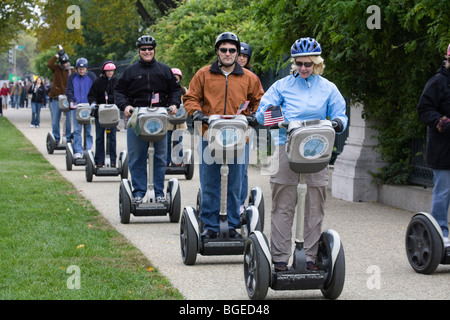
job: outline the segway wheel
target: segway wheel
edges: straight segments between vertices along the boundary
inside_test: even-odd
[[[131,200],[126,190],[124,183],[130,182],[126,181],[128,182],[121,181],[119,192],[119,204],[120,222],[123,224],[128,224],[130,220],[131,206]]]
[[[187,180],[191,180],[193,176],[194,172],[194,157],[193,153],[189,150],[188,150],[190,154],[189,161],[189,163],[185,164],[186,168],[185,179]]]
[[[244,250],[244,276],[245,284],[248,295],[251,300],[261,300],[265,298],[267,294],[270,282],[271,272],[270,266],[255,233],[251,234],[246,243]],[[267,242],[266,238],[263,239]]]
[[[415,215],[412,219],[407,228],[405,242],[406,252],[408,260],[413,269],[418,273],[426,274],[430,274],[434,272],[438,266],[442,258],[443,246],[440,234],[438,232],[431,221],[425,215]]]
[[[251,189],[249,196],[249,202],[248,200],[249,205],[253,205],[257,207],[259,215],[260,227],[261,228],[257,230],[263,231],[264,229],[265,208],[264,205],[264,197],[261,188],[257,187],[255,187]]]
[[[91,159],[88,154],[88,156],[86,158],[86,164],[85,169],[86,181],[88,182],[92,182],[93,178],[94,169],[94,165],[91,160]]]
[[[170,222],[176,223],[179,222],[180,218],[181,208],[181,200],[180,189],[178,184],[175,185],[177,185],[177,189],[174,196],[169,198],[170,202],[170,209],[169,214]],[[167,191],[168,194],[172,194],[172,189],[174,184],[170,185],[170,190]]]
[[[119,159],[119,163],[120,173],[121,179],[127,179],[128,177],[128,172],[129,168],[128,161],[129,163],[128,157],[126,151],[122,151],[120,154]]]
[[[49,132],[46,139],[46,145],[48,154],[53,154],[56,146],[56,143],[53,138],[51,134]]]
[[[197,235],[191,220],[190,219],[187,212],[187,209],[185,208],[181,216],[180,229],[180,241],[182,260],[185,265],[191,265],[195,264],[196,259],[197,255],[198,241]],[[196,214],[195,209],[191,209],[194,210],[194,214]]]
[[[324,297],[328,299],[337,299],[342,292],[345,280],[345,259],[344,250],[339,238],[340,237],[333,236],[334,231],[328,231],[323,232],[319,241],[318,256],[318,264],[321,269],[325,269],[328,275],[321,290]],[[334,246],[338,246],[339,250],[336,257],[333,259],[333,250]]]
[[[67,143],[66,148],[66,167],[67,171],[71,171],[72,169],[73,161],[73,157],[69,149],[69,143]]]
[[[196,203],[196,211],[199,215],[201,211],[201,189],[199,189],[197,194]]]

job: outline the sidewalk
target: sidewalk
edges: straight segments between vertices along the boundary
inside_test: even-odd
[[[91,183],[86,182],[84,167],[73,167],[73,171],[67,171],[65,165],[65,151],[57,151],[52,155],[48,154],[46,148],[46,137],[51,128],[49,109],[41,109],[41,128],[30,128],[31,108],[14,110],[9,108],[3,113],[36,147],[51,164],[56,167],[67,180],[104,215],[107,220],[135,246],[141,250],[162,274],[164,274],[186,299],[207,300],[215,299],[226,300],[248,300],[244,283],[243,266],[243,256],[198,256],[194,266],[185,266],[181,260],[179,234],[179,223],[170,223],[168,217],[132,217],[127,226],[120,223],[119,216],[118,200],[120,177],[94,177]],[[415,273],[408,263],[404,247],[406,227],[414,213],[377,203],[353,203],[333,198],[329,191],[326,207],[326,214],[323,229],[332,228],[339,233],[345,251],[346,269],[346,281],[340,300],[353,299],[383,299],[394,300],[417,299],[448,299],[449,293],[450,265],[440,266],[433,275],[422,275]],[[265,199],[265,234],[269,236],[270,224],[270,194],[269,177],[260,175],[257,168],[249,167],[249,187],[258,186],[262,188]],[[196,166],[193,179],[188,181],[181,175],[166,177],[175,177],[179,180],[181,192],[181,207],[194,206],[199,185],[198,168]],[[298,291],[274,291],[270,289],[266,299],[323,299],[320,290]],[[126,148],[126,132],[117,132],[117,153]]]

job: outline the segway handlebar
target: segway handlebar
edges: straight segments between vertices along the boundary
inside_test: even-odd
[[[209,123],[209,116],[204,116],[201,120],[197,120],[195,121],[200,121],[204,124],[208,125]],[[246,116],[246,119],[249,124],[250,122],[250,121],[254,118],[250,116]],[[235,115],[220,115],[225,118],[229,117],[230,118],[234,116]]]
[[[269,126],[269,129],[275,129],[284,128],[288,128],[289,124],[289,121],[285,121]],[[332,119],[331,123],[333,127],[334,128],[336,128],[338,126],[338,122],[333,120]],[[306,123],[311,122],[315,122],[319,120],[306,120],[304,122]]]

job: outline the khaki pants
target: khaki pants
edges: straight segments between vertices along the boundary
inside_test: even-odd
[[[272,194],[271,225],[271,253],[273,262],[288,262],[292,251],[292,231],[293,223],[296,211],[297,199],[297,186],[299,182],[299,174],[291,170],[287,160],[284,145],[277,148],[272,161],[272,169],[270,182],[271,186]],[[328,183],[328,166],[326,168],[316,173],[306,174],[307,192],[305,202],[304,245],[307,261],[315,261],[317,255],[318,243],[321,233],[322,222],[324,217],[324,209],[326,198],[326,191]]]

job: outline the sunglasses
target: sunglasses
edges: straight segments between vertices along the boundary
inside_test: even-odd
[[[296,66],[300,67],[305,66],[307,68],[311,67],[311,65],[312,67],[314,63],[312,62],[303,62],[305,63],[298,61],[296,61],[294,62]]]
[[[154,47],[144,47],[146,48],[141,47],[140,49],[139,47],[140,51],[150,51],[154,50]]]
[[[220,52],[225,53],[228,51],[231,53],[229,54],[233,54],[238,50],[235,48],[220,48],[220,50],[219,48]]]

